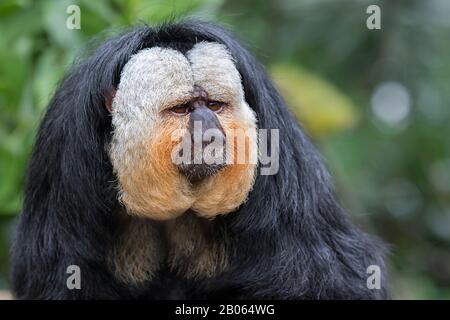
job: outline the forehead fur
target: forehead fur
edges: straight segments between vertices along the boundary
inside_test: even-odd
[[[145,49],[132,56],[122,71],[121,78],[116,95],[113,101],[113,115],[120,115],[120,112],[126,110],[128,117],[133,115],[138,116],[145,116],[150,119],[154,118],[152,112],[171,103],[175,100],[186,98],[190,96],[194,82],[190,65],[186,58],[180,52],[170,49],[155,47],[149,49]]]
[[[166,107],[170,107],[189,99],[195,84],[203,87],[208,93],[211,99],[223,101],[238,106],[244,99],[241,77],[234,64],[233,59],[225,46],[217,43],[202,42],[195,45],[185,56],[180,52],[172,49],[156,47],[142,50],[132,56],[122,71],[120,83],[113,102],[113,108],[117,115],[122,110],[127,110],[127,115],[138,113],[146,110],[150,113]]]
[[[187,57],[190,62],[194,79],[196,84],[204,88],[210,95],[212,99],[226,101],[235,105],[244,99],[240,75],[236,68],[232,57],[225,46],[217,43],[202,42],[197,44],[187,53]]]

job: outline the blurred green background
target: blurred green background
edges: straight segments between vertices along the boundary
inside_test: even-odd
[[[101,32],[140,22],[157,23],[169,18],[193,16],[225,24],[247,43],[249,49],[264,63],[292,109],[305,126],[309,134],[321,150],[334,177],[343,203],[349,210],[354,220],[368,231],[375,233],[393,246],[390,260],[394,298],[450,299],[450,87],[450,0],[410,1],[371,1],[293,0],[250,1],[233,0],[107,1],[78,0],[62,1],[1,0],[0,7],[0,289],[8,289],[8,250],[15,219],[21,207],[24,172],[40,118],[60,78],[86,43]],[[381,30],[368,30],[366,26],[366,9],[372,3],[381,7]],[[81,9],[81,30],[66,29],[67,7],[76,3]]]

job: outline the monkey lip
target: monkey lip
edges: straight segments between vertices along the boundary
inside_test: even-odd
[[[226,166],[225,164],[210,164],[203,163],[199,164],[182,164],[178,166],[178,170],[192,183],[197,183],[208,177],[212,176],[216,174]]]

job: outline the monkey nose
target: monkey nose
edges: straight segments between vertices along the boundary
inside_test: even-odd
[[[215,174],[225,167],[225,133],[215,113],[206,107],[201,106],[197,106],[190,114],[189,125],[189,131],[191,139],[191,144],[189,162],[179,165],[179,171],[185,175],[191,183],[195,183]],[[207,148],[210,144],[212,148]]]
[[[195,152],[194,156],[198,156],[197,153],[201,152],[209,145],[214,142],[215,146],[224,145],[225,141],[225,134],[223,129],[215,113],[204,106],[199,106],[201,107],[197,107],[191,112],[189,122],[189,131],[191,135],[192,143],[195,148]]]
[[[189,124],[189,132],[190,132],[194,142],[201,142],[204,144],[208,144],[215,139],[222,140],[225,138],[225,134],[220,122],[215,113],[202,104],[198,104],[192,109],[194,110],[190,113]]]

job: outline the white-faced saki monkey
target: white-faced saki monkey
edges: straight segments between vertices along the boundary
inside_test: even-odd
[[[12,291],[17,299],[351,299],[374,299],[387,297],[384,246],[355,227],[337,201],[329,175],[318,153],[300,127],[260,64],[229,32],[210,23],[187,20],[154,27],[144,25],[112,38],[101,44],[87,57],[76,63],[62,81],[50,102],[39,129],[27,173],[23,209],[20,215],[12,249]],[[276,172],[267,173],[259,158],[265,151],[278,162]],[[378,276],[381,286],[372,286],[370,276]],[[244,148],[244,161],[236,161],[236,154]],[[204,159],[191,147],[200,145]],[[267,141],[261,143],[262,129],[266,129]],[[206,148],[214,143],[214,147],[208,158]],[[251,162],[256,150],[258,160]],[[268,134],[277,129],[279,134]]]

